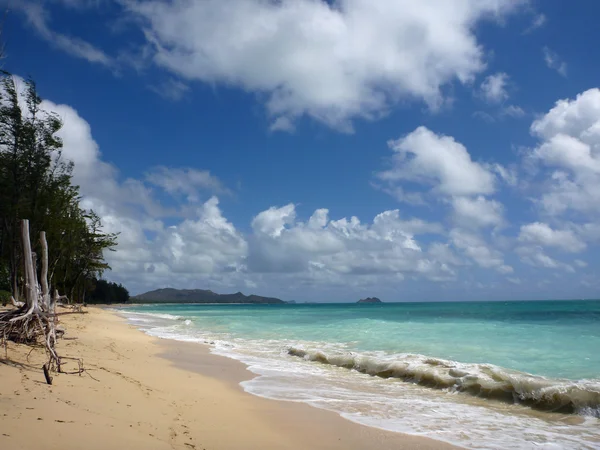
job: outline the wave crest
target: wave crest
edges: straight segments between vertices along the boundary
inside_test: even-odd
[[[338,367],[355,370],[362,373],[383,378],[396,378],[429,387],[467,393],[472,395],[501,401],[522,403],[533,408],[556,412],[571,413],[600,417],[600,380],[582,380],[578,381],[548,378],[511,370],[488,364],[468,364],[413,354],[401,354],[382,357],[353,353],[328,353],[320,349],[314,350],[291,346],[288,350],[289,355]]]

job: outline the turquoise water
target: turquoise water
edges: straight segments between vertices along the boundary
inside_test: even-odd
[[[571,301],[567,302],[406,303],[388,304],[224,305],[147,305],[127,309],[125,313],[132,321],[149,333],[160,337],[210,343],[214,352],[241,360],[260,376],[244,384],[245,389],[258,395],[287,400],[298,400],[336,411],[352,420],[377,427],[416,434],[425,434],[472,448],[527,448],[532,445],[544,448],[600,448],[600,314],[600,301]],[[448,430],[438,431],[445,422]],[[465,437],[465,428],[472,434]]]

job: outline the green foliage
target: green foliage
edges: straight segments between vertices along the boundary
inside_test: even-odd
[[[130,297],[127,289],[122,284],[118,284],[101,279],[96,281],[94,290],[91,293],[87,299],[87,303],[98,303],[102,304],[119,303],[124,303],[128,302]]]
[[[20,286],[21,256],[19,229],[20,220],[26,218],[30,220],[32,244],[34,252],[40,253],[38,238],[40,230],[46,231],[49,248],[49,276],[52,287],[67,295],[73,301],[82,301],[96,279],[109,267],[104,260],[103,253],[116,245],[116,235],[103,233],[99,217],[92,211],[83,210],[79,204],[79,187],[72,185],[73,164],[61,158],[62,140],[56,135],[62,126],[61,119],[55,114],[41,110],[41,99],[37,93],[35,83],[29,79],[24,86],[18,86],[11,74],[3,72],[0,76],[0,288],[15,292],[15,286]]]
[[[6,306],[10,301],[11,293],[7,291],[3,290],[0,290],[0,303],[2,306]]]
[[[5,261],[0,260],[0,291],[11,291],[10,277],[10,273],[9,268]]]

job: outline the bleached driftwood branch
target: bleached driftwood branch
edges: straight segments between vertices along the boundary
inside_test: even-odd
[[[65,297],[59,295],[58,290],[55,290],[55,295],[51,298],[48,280],[48,246],[45,232],[40,232],[40,242],[42,250],[40,281],[38,281],[36,266],[36,255],[32,252],[29,234],[29,220],[21,220],[21,235],[23,250],[25,283],[24,288],[25,302],[18,302],[11,296],[12,304],[18,308],[0,314],[0,339],[33,345],[42,343],[49,357],[48,363],[43,366],[44,375],[48,384],[52,384],[52,377],[48,374],[55,369],[61,373],[61,359],[55,349],[57,334],[63,334],[64,330],[57,330],[56,326],[59,314],[55,313],[55,307],[58,301]],[[81,362],[79,373],[83,372]]]

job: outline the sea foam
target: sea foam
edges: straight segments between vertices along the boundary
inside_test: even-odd
[[[163,309],[150,312],[119,311],[129,318],[146,319],[132,323],[151,335],[168,339],[209,344],[212,352],[241,361],[257,376],[241,384],[248,393],[271,399],[304,402],[316,407],[333,411],[348,419],[361,424],[386,430],[425,436],[473,449],[517,450],[527,448],[552,449],[600,449],[600,422],[598,418],[598,380],[584,380],[576,381],[531,375],[489,364],[466,364],[449,359],[435,358],[417,354],[356,350],[355,343],[292,339],[288,330],[262,329],[262,338],[249,337],[245,328],[243,333],[231,327],[240,322],[218,322],[221,316],[211,309],[201,309],[202,316],[177,309]]]
[[[291,347],[287,350],[290,355],[313,361],[353,370],[382,378],[397,378],[424,386],[471,394],[475,396],[497,400],[522,403],[535,408],[556,412],[575,413],[600,417],[600,382],[593,380],[570,380],[552,379],[511,370],[488,364],[469,364],[412,354],[401,354],[376,357],[354,353],[328,353],[322,350]]]

